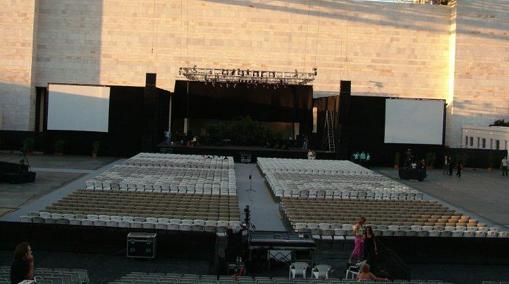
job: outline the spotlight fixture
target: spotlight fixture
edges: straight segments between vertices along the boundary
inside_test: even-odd
[[[206,82],[210,82],[213,86],[217,83],[224,83],[228,88],[231,84],[235,88],[237,83],[245,83],[247,86],[252,85],[256,86],[261,85],[265,87],[273,86],[282,87],[289,85],[305,85],[313,81],[317,75],[317,68],[313,68],[311,72],[300,72],[296,69],[292,72],[272,71],[243,69],[237,68],[233,69],[217,68],[199,68],[195,65],[192,67],[179,67],[179,75],[185,77],[188,81]]]

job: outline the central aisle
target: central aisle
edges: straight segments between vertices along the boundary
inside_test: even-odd
[[[243,222],[244,216],[244,209],[247,204],[251,209],[251,221],[256,227],[256,231],[287,231],[283,223],[281,215],[279,211],[279,204],[275,202],[272,198],[270,190],[267,185],[263,176],[255,164],[246,164],[234,163],[237,186],[237,193],[239,201],[239,205]],[[250,190],[250,184],[249,175],[252,175],[252,190]]]

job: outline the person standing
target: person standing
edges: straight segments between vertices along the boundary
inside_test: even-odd
[[[373,231],[371,226],[367,226],[365,231],[364,240],[364,259],[365,259],[367,263],[373,267],[375,266],[378,253],[378,249],[377,245],[376,238]]]
[[[457,166],[457,171],[456,176],[459,178],[461,178],[462,170],[463,169],[463,165],[461,161],[458,161]]]
[[[447,174],[449,161],[449,157],[446,155],[444,156],[444,160],[443,173],[444,175]]]
[[[357,262],[359,262],[362,258],[362,256],[364,248],[364,225],[366,221],[366,218],[361,216],[358,221],[354,226],[353,224],[353,233],[355,238],[354,243],[354,248],[351,255],[349,259],[349,263],[352,263],[352,259],[355,257]]]
[[[34,259],[30,245],[26,242],[22,242],[16,246],[14,254],[14,260],[11,266],[10,274],[11,282],[12,284],[16,284],[25,280],[34,280]]]
[[[503,158],[501,162],[502,170],[502,175],[504,176],[508,176],[508,161],[507,156]]]
[[[453,172],[453,167],[454,169],[451,157],[448,157],[448,172],[449,176],[452,176]]]
[[[361,162],[364,162],[366,158],[366,153],[363,151],[362,151],[359,158],[360,158]]]

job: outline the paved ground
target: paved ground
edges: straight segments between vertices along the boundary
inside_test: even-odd
[[[0,193],[0,217],[23,206],[26,206],[54,191],[67,185],[77,179],[93,172],[97,169],[116,160],[113,158],[99,158],[95,159],[85,156],[60,156],[38,155],[33,155],[28,157],[32,170],[36,172],[36,180],[34,183],[22,184],[14,184],[2,183]],[[4,161],[17,163],[21,158],[20,154],[4,153],[0,153],[0,161]]]
[[[286,231],[282,218],[279,212],[279,205],[273,200],[269,189],[262,174],[259,170],[256,164],[245,164],[235,163],[235,170],[237,185],[237,192],[239,200],[239,205],[243,217],[243,210],[247,204],[250,206],[252,216],[250,221],[255,225],[257,230],[262,231],[266,230],[271,231]],[[252,175],[252,184],[250,185],[249,175]]]
[[[71,173],[61,173],[37,171],[36,182],[27,184],[1,184],[0,197],[0,216],[12,210],[14,210],[43,196],[81,176],[83,174]]]
[[[397,170],[385,168],[383,169],[375,169],[379,172],[394,178],[403,183],[413,187],[433,197],[446,202],[456,207],[472,213],[500,225],[509,226],[509,177],[503,177],[500,171],[494,171],[466,169],[460,179],[454,176],[443,175],[441,170],[432,170],[428,172],[428,176],[422,183],[415,180],[406,181],[400,180],[397,176]]]
[[[93,170],[97,169],[117,159],[116,158],[110,157],[99,157],[95,159],[88,156],[81,156],[65,155],[61,156],[55,155],[34,155],[36,154],[27,156],[27,157],[32,168],[38,168],[70,169]],[[0,153],[0,161],[12,162],[17,163],[22,158],[21,154],[17,153]]]

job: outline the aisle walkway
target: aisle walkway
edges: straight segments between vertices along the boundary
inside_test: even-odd
[[[239,205],[241,212],[242,220],[245,216],[243,211],[246,205],[249,205],[251,209],[251,221],[256,226],[256,230],[261,231],[287,231],[282,221],[282,218],[279,212],[279,204],[273,200],[269,189],[262,174],[257,167],[256,164],[245,164],[235,163],[235,170],[237,185],[237,192],[239,200]],[[249,175],[252,175],[252,190],[250,190],[250,184]]]

